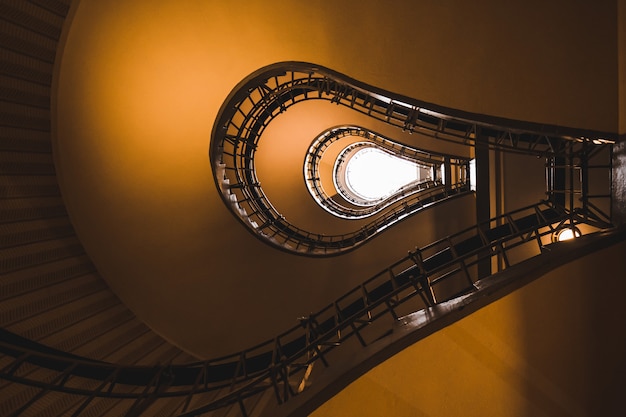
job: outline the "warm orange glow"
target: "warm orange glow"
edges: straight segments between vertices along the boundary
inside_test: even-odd
[[[615,3],[588,5],[541,2],[506,4],[494,0],[481,5],[461,0],[451,2],[376,2],[321,0],[309,3],[295,0],[238,2],[195,0],[81,1],[78,6],[58,68],[54,123],[56,138],[54,153],[57,173],[73,226],[99,273],[136,316],[174,344],[203,357],[225,354],[258,343],[294,325],[294,319],[329,302],[402,254],[474,223],[473,201],[457,200],[411,220],[359,250],[336,259],[309,260],[269,249],[243,229],[222,205],[210,175],[207,153],[213,121],[225,97],[244,76],[269,63],[288,60],[315,61],[373,85],[423,100],[473,112],[553,124],[603,130],[614,130],[618,110],[601,104],[616,102],[615,79],[625,92],[623,72],[617,72],[611,22],[615,22]],[[589,299],[589,280],[598,265],[590,261],[586,271],[568,269],[556,285],[531,286],[402,352],[398,362],[377,369],[356,382],[361,386],[327,405],[315,415],[396,415],[583,415],[581,401],[597,406],[607,398],[607,390],[621,387],[613,364],[605,358],[623,358],[623,338],[597,344],[599,328],[609,335],[606,316],[596,320],[590,312],[603,311],[607,295],[624,294],[614,278]],[[285,214],[336,232],[340,226],[313,215],[313,204],[302,183],[302,153],[309,142],[294,141],[294,132],[317,134],[331,123],[358,123],[333,106],[331,116],[314,111],[305,122],[290,119],[259,155],[259,169],[266,168],[263,187],[273,193]],[[517,172],[507,177],[504,206],[510,209],[529,193]],[[568,292],[556,305],[552,296],[565,287]],[[624,246],[607,260],[623,260]],[[404,140],[429,141],[407,133]],[[381,127],[380,132],[394,137],[395,133]],[[591,302],[592,308],[570,308]],[[579,296],[571,289],[575,280]]]
[[[577,227],[573,226],[569,227],[567,227],[563,228],[557,232],[556,233],[554,237],[554,240],[560,242],[570,240],[581,236],[581,232],[580,231]]]
[[[314,412],[310,417],[337,416],[358,416],[369,417],[393,415],[402,416],[444,416],[461,415],[480,416],[486,409],[500,416],[513,416],[524,407],[527,400],[523,393],[527,375],[515,373],[514,368],[526,366],[517,346],[523,345],[522,318],[519,314],[519,299],[506,302],[497,302],[407,348],[368,372]],[[469,395],[458,396],[454,401],[447,401],[441,398],[456,392],[463,392]],[[489,395],[476,395],[476,391],[489,392]]]
[[[236,2],[196,0],[174,1],[84,1],[79,2],[59,61],[54,103],[55,161],[63,197],[80,240],[103,277],[131,310],[166,338],[199,356],[225,354],[278,333],[293,325],[293,318],[323,305],[397,258],[399,249],[423,245],[473,223],[474,216],[462,199],[419,217],[359,250],[338,259],[310,262],[270,250],[243,229],[224,207],[216,192],[207,155],[212,126],[222,101],[239,81],[258,68],[277,61],[298,60],[319,63],[381,88],[454,108],[518,119],[607,130],[615,127],[615,114],[599,105],[580,113],[580,103],[614,103],[614,47],[591,22],[604,22],[604,7],[591,8],[597,20],[572,10],[538,13],[534,7],[516,5],[516,21],[510,21],[510,9],[496,2],[478,7],[468,2],[420,4],[405,0],[391,6],[350,1],[248,1],[245,8]],[[295,153],[329,125],[318,126],[309,114],[310,123],[289,122],[296,128],[318,128],[304,144],[291,141],[286,165],[272,167],[272,156],[281,155],[270,145],[265,166],[273,168],[263,186],[285,201],[285,214],[334,231],[339,228],[299,208],[312,203],[302,180],[302,155]],[[437,142],[389,128],[374,129],[428,148]],[[215,311],[226,317],[236,316],[242,305],[258,314],[225,323],[215,320]],[[359,123],[339,116],[332,123]],[[510,22],[494,30],[493,22]],[[534,30],[527,32],[527,22],[532,21]]]
[[[245,9],[232,2],[138,0],[131,2],[80,1],[58,67],[54,153],[63,195],[74,226],[92,260],[111,287],[134,312],[161,334],[201,356],[229,353],[291,326],[291,316],[302,314],[302,300],[282,298],[283,312],[264,308],[272,294],[299,293],[301,281],[326,276],[330,282],[310,291],[308,310],[315,309],[332,294],[338,295],[394,257],[394,247],[379,240],[363,251],[342,258],[342,262],[319,261],[306,267],[306,274],[294,279],[296,260],[270,250],[244,230],[224,207],[215,189],[207,154],[214,120],[225,98],[240,80],[263,65],[278,61],[297,60],[324,63],[334,62],[337,70],[350,69],[336,57],[352,50],[356,35],[339,24],[354,6],[333,1],[311,4],[298,2],[296,7],[270,7],[264,2],[247,2]],[[341,226],[312,215],[306,204],[315,206],[302,181],[302,159],[312,138],[333,124],[355,123],[336,107],[326,104],[330,118],[321,112],[308,114],[307,120],[289,120],[285,146],[269,147],[266,161],[271,170],[262,172],[263,187],[274,194],[282,214],[315,226],[340,232]],[[228,294],[241,294],[241,288],[247,288],[246,305],[265,314],[237,323],[240,331],[213,319],[216,309],[226,315],[237,314]],[[385,75],[361,70],[381,61],[377,54],[365,57],[371,64],[353,67],[352,75],[385,88]],[[393,241],[416,245],[409,228]],[[429,220],[420,237],[427,243],[435,230]],[[189,316],[208,324],[205,332],[197,333]],[[219,293],[213,290],[213,280],[224,276]],[[330,270],[349,278],[332,281]],[[455,218],[456,224],[466,224],[471,216]],[[246,262],[232,258],[246,252]],[[444,227],[451,231],[456,225],[447,223]],[[373,42],[378,35],[366,32]],[[212,305],[212,309],[197,309],[203,305]],[[139,293],[135,288],[145,288],[148,293]],[[259,263],[273,266],[261,270]],[[259,168],[265,163],[260,155]]]

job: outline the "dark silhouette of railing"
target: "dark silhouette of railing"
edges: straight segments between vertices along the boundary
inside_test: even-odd
[[[422,201],[422,206],[443,200],[455,194],[452,190],[463,190],[467,192],[471,187],[470,180],[470,159],[418,149],[404,145],[364,128],[356,126],[340,126],[327,130],[314,139],[306,153],[304,167],[305,182],[310,193],[320,206],[337,217],[348,219],[357,219],[369,217],[382,212],[390,212],[400,206],[404,216],[411,215],[422,207],[404,205],[408,196],[413,196],[413,200]],[[346,138],[361,138],[358,142],[350,144],[343,151],[371,146],[386,151],[395,156],[413,163],[429,167],[433,171],[430,178],[405,185],[392,194],[375,201],[365,201],[361,198],[352,195],[341,178],[334,178],[335,191],[339,191],[340,198],[327,193],[322,184],[323,169],[321,167],[322,161],[337,163],[340,167],[343,161],[341,155],[334,161],[328,161],[324,154],[330,146]],[[440,171],[449,173],[452,178],[444,179]],[[448,193],[443,192],[447,187]],[[438,187],[438,191],[432,190]]]
[[[300,319],[300,324],[268,341],[241,352],[221,358],[183,365],[145,367],[125,366],[96,361],[61,352],[3,331],[0,340],[0,351],[15,358],[0,371],[0,378],[40,388],[43,396],[48,391],[58,391],[85,397],[83,408],[96,398],[113,398],[134,400],[131,409],[140,410],[147,404],[158,399],[177,397],[180,401],[178,409],[182,416],[196,416],[227,406],[238,406],[243,415],[248,415],[246,402],[270,389],[278,405],[285,402],[302,390],[316,361],[328,367],[338,352],[349,353],[354,346],[346,347],[346,341],[355,340],[364,347],[386,335],[399,317],[475,291],[478,262],[500,258],[506,268],[539,254],[551,243],[552,235],[561,228],[587,224],[588,213],[567,211],[546,201],[496,218],[487,223],[477,225],[413,251],[321,310]],[[54,378],[39,379],[19,371],[26,364],[57,371]],[[188,409],[191,399],[208,392],[218,393],[218,397],[195,409]],[[85,384],[86,380],[98,382],[96,388],[89,388],[95,384]],[[596,219],[597,226],[603,221]]]
[[[566,171],[590,169],[589,158],[611,145],[611,135],[594,132],[506,120],[471,114],[428,104],[371,87],[324,68],[305,63],[283,63],[261,69],[237,86],[222,108],[214,129],[211,156],[216,181],[224,199],[244,224],[259,220],[254,228],[267,232],[268,239],[320,254],[352,247],[411,211],[392,210],[372,223],[371,228],[338,237],[326,237],[301,230],[283,220],[265,197],[256,180],[254,152],[262,131],[275,116],[297,102],[310,99],[329,100],[407,130],[470,145],[481,142],[490,148],[546,156],[551,174],[547,201],[505,214],[413,251],[319,311],[301,318],[299,324],[271,339],[246,350],[219,358],[181,365],[129,366],[98,361],[56,350],[3,330],[0,334],[0,351],[5,355],[0,370],[1,379],[41,389],[12,414],[17,416],[49,392],[62,392],[82,398],[82,402],[72,413],[76,417],[96,399],[121,399],[129,402],[128,415],[138,415],[156,401],[170,398],[177,402],[172,412],[184,416],[197,416],[226,407],[236,407],[243,416],[248,415],[260,397],[269,393],[276,404],[284,403],[303,390],[315,364],[330,366],[338,359],[385,337],[402,316],[477,291],[475,284],[479,276],[479,264],[496,260],[506,269],[540,254],[551,244],[554,233],[561,229],[585,225],[601,228],[610,228],[610,215],[589,204],[590,194],[584,180],[580,192],[582,206],[574,207],[574,185],[564,189],[562,177]],[[418,208],[431,197],[435,200],[441,196],[420,192],[418,200],[401,200]],[[459,195],[467,190],[464,184],[455,191],[454,187],[433,188],[432,192]],[[598,169],[610,169],[610,160],[608,166],[598,165]]]
[[[273,206],[265,194],[257,177],[254,160],[255,153],[265,129],[274,118],[299,102],[310,100],[323,100],[346,107],[404,130],[471,146],[480,143],[490,148],[548,157],[567,155],[571,157],[588,152],[589,147],[598,149],[611,145],[616,138],[614,134],[505,119],[469,113],[420,101],[366,84],[321,66],[299,62],[285,62],[268,66],[257,71],[238,84],[227,98],[220,110],[213,129],[210,152],[214,178],[223,200],[239,221],[255,235],[267,243],[286,251],[313,256],[326,256],[346,252],[381,231],[375,222],[362,231],[346,236],[326,236],[304,230],[290,223]],[[386,216],[385,223],[399,215]],[[468,188],[456,188],[461,193]],[[419,204],[414,211],[423,208]]]

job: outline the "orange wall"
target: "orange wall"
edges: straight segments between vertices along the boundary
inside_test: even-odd
[[[311,416],[373,417],[384,416],[410,417],[465,416],[617,416],[623,414],[623,378],[626,371],[626,337],[623,331],[626,326],[626,307],[622,299],[625,292],[626,246],[624,242],[556,269],[519,290],[413,345],[370,371],[316,410]]]
[[[222,355],[264,340],[294,324],[296,317],[318,309],[417,245],[423,245],[473,222],[471,197],[415,217],[351,254],[329,259],[308,259],[279,252],[263,244],[242,229],[220,201],[213,182],[207,154],[212,125],[222,101],[238,81],[261,66],[283,60],[314,61],[376,86],[450,107],[511,118],[613,131],[617,123],[617,80],[615,2],[528,1],[522,2],[479,1],[421,2],[402,0],[390,4],[374,1],[265,1],[229,2],[198,0],[113,0],[109,1],[83,0],[78,3],[57,71],[55,101],[55,161],[63,195],[75,229],[94,263],[114,291],[145,322],[174,343],[200,356]],[[336,124],[337,113],[327,117],[315,112],[302,121],[290,148],[281,147],[280,157],[291,162],[275,195],[286,196],[285,211],[311,204],[301,179],[301,153],[321,125]],[[306,217],[323,219],[321,208]]]

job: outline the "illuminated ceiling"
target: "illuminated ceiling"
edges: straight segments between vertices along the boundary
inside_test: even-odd
[[[333,260],[307,260],[271,250],[241,228],[220,203],[211,175],[207,152],[211,129],[221,103],[240,79],[265,64],[288,60],[318,62],[382,88],[477,113],[601,130],[615,130],[617,115],[611,108],[581,105],[616,101],[615,34],[601,22],[613,12],[610,7],[563,10],[559,5],[520,6],[515,10],[496,4],[481,8],[460,1],[452,9],[445,5],[400,6],[393,8],[361,7],[361,2],[327,2],[267,7],[266,2],[252,2],[244,10],[234,5],[197,1],[181,2],[79,2],[60,61],[55,98],[55,158],[63,194],[77,233],[102,275],[121,298],[141,318],[168,339],[201,357],[227,353],[289,327],[300,314],[314,310],[397,257],[397,247],[413,248],[474,222],[464,199],[435,213],[425,213],[364,246],[364,250]],[[259,175],[285,216],[334,230],[345,227],[315,206],[302,183],[302,158],[311,139],[329,126],[360,123],[362,119],[346,110],[308,107],[279,122],[267,147],[259,150]],[[351,17],[363,31],[344,24],[346,15]],[[514,207],[526,196],[506,196]],[[439,146],[427,138],[419,143],[426,148]],[[278,170],[273,157],[279,153],[283,161]],[[419,226],[419,237],[410,231]],[[380,133],[393,135],[381,126]],[[535,30],[526,30],[530,20]]]

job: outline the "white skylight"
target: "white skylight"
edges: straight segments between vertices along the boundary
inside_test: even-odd
[[[366,200],[379,200],[389,196],[404,186],[418,180],[422,180],[420,172],[423,168],[416,164],[373,147],[365,147],[353,154],[346,164],[346,184],[351,192]]]

